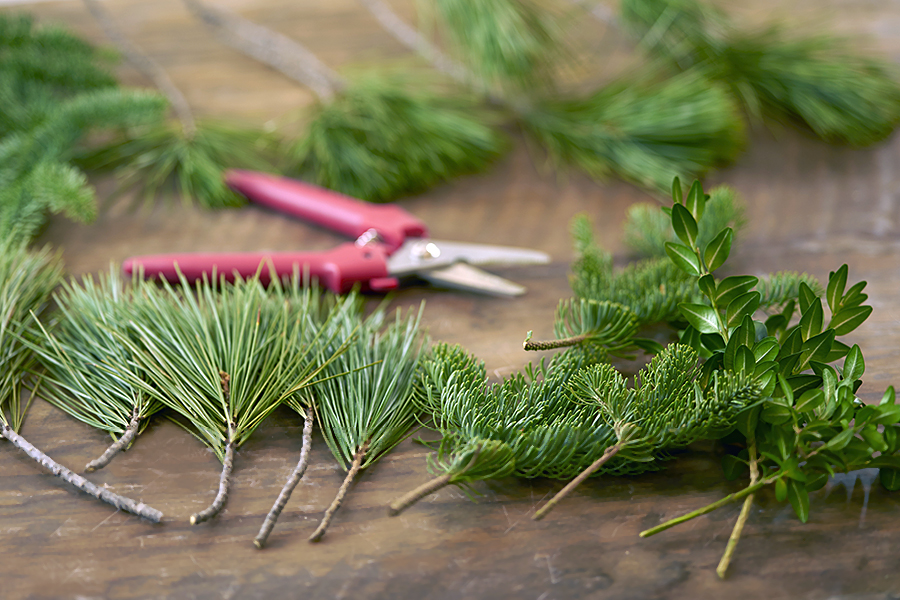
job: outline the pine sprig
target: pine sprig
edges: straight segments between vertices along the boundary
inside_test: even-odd
[[[338,462],[348,473],[334,501],[327,510],[318,528],[308,539],[312,542],[320,541],[356,474],[373,464],[409,435],[417,417],[414,388],[423,338],[419,330],[421,307],[419,312],[404,316],[398,311],[393,321],[386,323],[384,310],[377,310],[360,325],[358,316],[351,315],[336,320],[336,340],[345,340],[355,333],[346,352],[329,364],[323,373],[325,379],[314,387],[315,400],[314,404],[325,440]]]
[[[770,26],[758,32],[740,30],[721,11],[694,0],[624,0],[621,5],[623,20],[642,40],[643,45],[663,56],[680,69],[689,69],[698,66],[706,70],[712,78],[729,86],[751,115],[766,116],[803,125],[828,142],[864,146],[883,140],[900,124],[900,89],[896,69],[883,60],[864,56],[856,52],[849,41],[832,35],[799,36],[786,33],[784,27]]]
[[[309,112],[307,130],[288,152],[289,170],[315,183],[351,196],[375,202],[384,202],[405,194],[417,192],[460,175],[481,171],[503,153],[507,146],[504,136],[489,126],[492,118],[472,100],[458,94],[437,93],[420,85],[417,90],[395,75],[369,76],[353,81],[329,102],[318,104]]]
[[[728,163],[734,159],[744,144],[744,132],[739,113],[725,91],[709,83],[700,72],[691,71],[669,79],[660,80],[651,78],[618,82],[604,87],[585,98],[548,100],[536,103],[532,110],[519,117],[527,134],[546,149],[552,163],[572,165],[597,178],[604,179],[614,175],[654,190],[669,191],[673,177],[683,174],[701,174],[713,166]]]
[[[127,335],[129,319],[135,303],[141,301],[142,294],[124,282],[116,269],[111,268],[108,274],[100,276],[96,282],[89,275],[78,284],[67,282],[55,297],[58,311],[54,318],[56,325],[51,328],[42,326],[40,338],[33,348],[42,367],[43,398],[76,419],[90,426],[110,433],[116,441],[103,455],[86,466],[84,471],[89,472],[106,466],[118,452],[125,449],[148,424],[151,416],[162,409],[163,405],[130,382],[135,378],[144,378],[132,351],[119,341],[120,336]],[[146,289],[139,282],[136,289]]]
[[[180,423],[214,451],[224,465],[218,493],[210,508],[191,517],[194,524],[213,517],[225,504],[234,454],[258,426],[281,402],[310,386],[324,366],[312,346],[301,343],[312,323],[304,307],[317,307],[318,289],[298,284],[298,277],[288,286],[275,281],[266,290],[256,277],[231,284],[206,280],[198,282],[194,290],[184,277],[175,285],[165,283],[158,293],[146,283],[145,300],[136,305],[129,326],[129,333],[119,339],[136,356],[135,362],[146,378],[146,382],[131,377],[131,383],[183,417],[188,423]]]

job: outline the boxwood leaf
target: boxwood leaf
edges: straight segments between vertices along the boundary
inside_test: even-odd
[[[737,325],[743,320],[745,316],[752,316],[759,307],[760,299],[760,294],[756,291],[751,291],[735,298],[727,305],[726,312],[726,322],[727,326],[732,327]]]
[[[689,303],[681,303],[678,308],[689,324],[702,333],[714,333],[718,332],[718,323],[715,310],[711,307],[703,304]]]
[[[870,306],[854,306],[856,307],[843,308],[834,315],[829,323],[828,327],[834,329],[837,335],[846,335],[855,329],[865,321],[872,312],[873,308]]]
[[[693,250],[683,245],[672,242],[666,242],[665,247],[668,256],[676,266],[689,275],[697,276],[701,275],[699,259]]]
[[[733,229],[729,227],[720,232],[715,238],[708,243],[704,252],[704,260],[709,271],[713,271],[722,266],[728,258],[731,248],[733,240]]]
[[[837,271],[830,273],[826,290],[826,299],[832,313],[838,312],[845,289],[848,275],[848,265],[844,263]]]
[[[698,226],[696,221],[689,210],[684,206],[680,204],[675,204],[672,208],[672,215],[671,220],[673,228],[678,238],[685,244],[692,249],[696,248],[696,242],[698,231]]]
[[[788,498],[796,513],[801,522],[806,523],[809,516],[809,496],[804,484],[793,479],[787,480]]]

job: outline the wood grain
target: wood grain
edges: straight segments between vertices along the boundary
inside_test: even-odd
[[[409,441],[360,476],[322,544],[306,542],[344,476],[316,433],[308,470],[263,551],[255,550],[252,540],[300,452],[302,421],[281,409],[236,453],[233,491],[224,512],[210,523],[191,527],[187,518],[214,497],[220,464],[204,446],[168,421],[155,421],[128,451],[91,479],[163,510],[166,522],[155,526],[109,508],[63,486],[7,444],[0,443],[0,595],[4,598],[363,598],[494,599],[656,598],[875,599],[900,598],[900,553],[898,547],[900,496],[844,479],[813,495],[810,522],[804,525],[768,491],[759,494],[727,581],[718,581],[714,571],[740,507],[727,508],[645,541],[638,531],[738,490],[740,483],[722,484],[716,455],[708,448],[691,449],[659,473],[632,478],[599,478],[584,485],[539,524],[529,520],[536,507],[563,486],[560,481],[507,479],[477,486],[483,495],[474,503],[455,488],[445,488],[394,519],[385,516],[388,502],[427,480],[426,448]],[[805,270],[821,278],[846,261],[853,281],[866,278],[874,315],[851,338],[865,350],[867,373],[861,396],[875,401],[887,384],[900,381],[900,137],[865,152],[828,147],[791,130],[758,131],[740,162],[712,179],[735,186],[745,199],[750,224],[730,268],[733,272],[759,274],[778,269]],[[621,224],[628,206],[649,196],[619,182],[601,185],[576,174],[562,178],[538,168],[521,143],[487,175],[465,178],[405,201],[404,206],[430,224],[436,238],[531,246],[552,254],[551,265],[497,271],[529,288],[528,295],[511,301],[414,287],[396,295],[395,304],[408,307],[426,300],[426,322],[434,338],[460,343],[484,359],[496,379],[533,359],[520,349],[526,330],[549,337],[557,299],[568,295],[567,272],[571,254],[567,223],[580,211],[591,215],[605,244],[622,258]],[[125,199],[114,203],[90,226],[53,219],[41,239],[61,248],[72,275],[99,271],[131,255],[167,251],[327,248],[342,240],[330,233],[258,208],[207,212],[176,203],[135,211]],[[307,90],[219,45],[175,0],[106,2],[130,36],[165,67],[199,112],[265,122],[313,101]],[[353,0],[217,0],[223,5],[308,45],[332,67],[407,55]],[[776,9],[801,22],[830,13],[842,32],[872,35],[871,45],[900,61],[900,4],[891,1],[799,0],[786,9],[773,0],[733,7],[753,19]],[[65,465],[79,466],[100,453],[110,439],[37,400],[22,434]],[[78,1],[29,6],[41,20],[62,21],[96,41],[103,38]],[[625,40],[593,41],[616,49],[624,65],[629,54]],[[403,16],[413,19],[412,2],[393,2]],[[122,67],[126,81],[140,83],[138,75]],[[113,188],[112,182],[99,180],[101,197]]]

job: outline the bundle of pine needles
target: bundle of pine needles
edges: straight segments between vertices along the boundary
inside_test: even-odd
[[[120,452],[129,447],[136,437],[148,424],[151,416],[163,408],[162,404],[130,382],[144,378],[132,350],[119,340],[128,333],[128,323],[135,304],[144,298],[144,291],[155,293],[137,278],[131,286],[125,284],[116,268],[111,268],[107,275],[101,275],[96,282],[88,275],[78,284],[64,281],[62,290],[54,297],[59,311],[54,317],[55,325],[52,329],[41,327],[42,336],[34,348],[42,366],[43,398],[80,421],[111,434],[115,441],[101,456],[86,465],[85,471],[90,472],[104,467]]]
[[[663,56],[680,69],[700,67],[713,79],[727,85],[752,116],[766,116],[803,125],[827,142],[864,146],[883,140],[900,124],[900,86],[895,68],[884,61],[859,54],[848,40],[825,34],[806,36],[787,33],[783,26],[772,25],[757,31],[745,31],[736,26],[720,11],[697,0],[624,0],[621,4],[623,21],[651,51]]]
[[[162,518],[162,513],[143,504],[121,496],[94,484],[59,464],[27,441],[18,433],[31,401],[22,406],[21,399],[23,383],[37,363],[34,348],[40,336],[39,320],[45,316],[53,290],[62,278],[62,262],[46,249],[35,252],[28,250],[21,236],[0,237],[0,345],[0,435],[61,479],[83,491],[118,508],[156,522]],[[31,399],[36,393],[36,388],[31,389]]]

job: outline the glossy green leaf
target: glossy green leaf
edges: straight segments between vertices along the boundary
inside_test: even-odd
[[[709,271],[714,271],[723,265],[729,256],[733,240],[734,230],[729,227],[720,232],[715,238],[708,243],[704,252],[704,260]]]
[[[846,356],[842,370],[843,379],[855,380],[861,378],[865,369],[864,358],[859,345],[854,345]]]
[[[739,432],[748,438],[755,432],[762,407],[758,404],[745,408],[738,413],[735,418],[735,425]]]
[[[886,451],[888,447],[882,435],[878,430],[875,424],[870,423],[864,427],[860,432],[861,437],[862,437],[872,450],[880,452]]]
[[[822,377],[812,374],[801,374],[799,375],[793,375],[786,378],[787,382],[791,387],[795,396],[801,395],[808,390],[816,388],[820,386],[822,381]]]
[[[880,468],[879,477],[880,482],[884,488],[890,491],[896,491],[900,490],[900,469],[884,468]]]
[[[821,360],[826,363],[832,363],[845,357],[849,352],[850,346],[836,339],[833,344],[831,349],[827,355]]]
[[[898,427],[894,425],[889,425],[884,427],[882,434],[887,447],[887,453],[891,454],[896,452],[898,448],[898,441],[900,441],[900,436],[898,436]]]
[[[733,455],[727,454],[722,457],[722,466],[726,480],[732,481],[739,477],[748,470],[748,466],[746,462]]]
[[[868,422],[876,425],[892,425],[900,421],[900,405],[892,404],[874,405],[875,415]]]
[[[726,310],[726,325],[730,327],[738,325],[743,320],[745,316],[752,316],[759,307],[760,299],[760,292],[752,291],[737,297],[728,304]]]
[[[772,402],[768,402],[763,405],[760,415],[761,420],[772,425],[779,426],[791,422],[793,419],[792,409],[782,405]]]
[[[844,263],[837,271],[830,273],[826,291],[826,299],[832,313],[838,312],[847,282],[848,274],[848,265]]]
[[[874,309],[870,306],[856,306],[848,308],[842,308],[838,313],[834,315],[829,323],[828,327],[834,329],[837,335],[845,335],[853,331],[867,319]]]
[[[715,311],[709,306],[703,304],[687,303],[680,303],[679,309],[683,317],[697,330],[702,333],[713,333],[718,332],[718,322]]]
[[[672,208],[672,216],[671,218],[672,226],[678,238],[691,249],[696,248],[696,242],[698,231],[698,226],[696,221],[689,210],[684,206],[680,204],[675,204]]]
[[[787,499],[787,484],[785,478],[778,478],[775,483],[775,493],[777,501],[782,502]]]
[[[716,298],[717,304],[725,306],[735,298],[750,291],[759,281],[757,277],[751,276],[729,276],[718,283],[717,290],[717,296]]]
[[[840,451],[847,445],[854,435],[854,431],[851,427],[842,431],[826,442],[824,448],[834,451]]]
[[[689,210],[694,219],[698,221],[702,218],[703,213],[705,209],[706,199],[702,186],[699,180],[695,180],[692,185],[687,197],[684,203],[685,207]]]
[[[806,523],[809,517],[809,495],[804,485],[797,481],[791,479],[787,481],[788,494],[788,498],[797,515],[801,522]]]
[[[716,285],[715,278],[710,274],[706,274],[699,278],[697,282],[701,292],[707,297],[714,300],[716,293]]]
[[[867,295],[863,293],[863,289],[867,286],[867,281],[860,281],[849,289],[841,300],[841,309],[852,308],[860,305],[868,299]]]
[[[792,328],[782,341],[780,350],[777,359],[780,360],[785,357],[800,352],[802,348],[803,341],[800,333],[799,328]]]
[[[880,401],[879,405],[894,404],[896,401],[896,395],[895,390],[893,386],[889,386],[884,393]]]
[[[755,366],[755,360],[752,351],[746,346],[740,346],[737,351],[734,358],[734,364],[733,371],[738,372],[753,373]]]
[[[713,352],[725,350],[726,346],[721,334],[718,331],[714,333],[704,334],[700,334],[700,339],[703,346],[707,349]]]
[[[799,325],[802,339],[806,340],[822,332],[824,317],[824,310],[820,299],[816,298],[811,301],[806,311],[804,311],[800,320]]]
[[[672,242],[666,242],[665,247],[667,255],[677,267],[689,275],[698,276],[701,274],[699,259],[694,251],[683,245]]]
[[[775,337],[766,337],[755,344],[753,347],[754,356],[757,362],[775,360],[780,348]]]
[[[672,190],[672,194],[673,202],[677,204],[683,204],[683,192],[681,183],[680,178],[676,176],[673,180]]]
[[[682,333],[679,339],[680,343],[688,346],[699,352],[701,345],[701,334],[693,327],[689,325]]]
[[[812,475],[805,484],[805,489],[809,492],[814,492],[819,490],[823,488],[826,484],[829,478],[828,474],[824,473],[817,473],[819,474]]]
[[[817,297],[814,291],[806,283],[801,281],[799,285],[799,294],[798,298],[801,314],[805,314],[808,308]]]
[[[794,370],[797,373],[804,371],[809,365],[810,361],[823,359],[829,353],[835,338],[835,330],[829,329],[819,334],[812,337],[802,344],[800,358]]]
[[[815,410],[825,402],[825,394],[823,390],[819,389],[812,389],[804,392],[797,400],[795,409],[799,412],[811,412]]]

